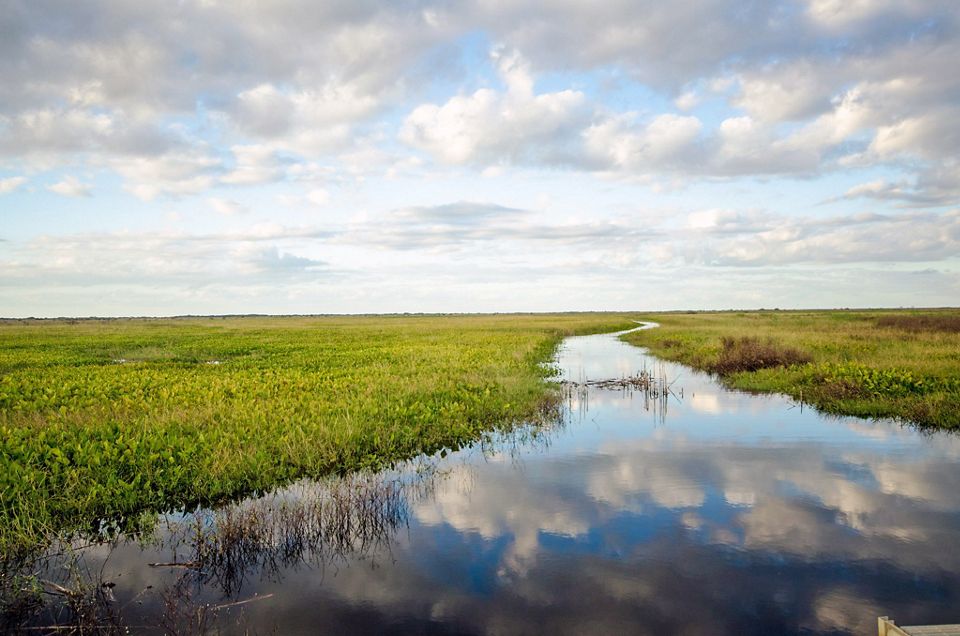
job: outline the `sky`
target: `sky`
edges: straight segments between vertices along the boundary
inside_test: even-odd
[[[657,1],[495,0],[457,1],[273,0],[90,1],[0,0],[0,317],[40,316],[532,311],[919,306],[958,305],[960,283],[960,4],[952,0],[713,0]]]

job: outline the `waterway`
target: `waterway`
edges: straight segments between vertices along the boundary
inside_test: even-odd
[[[952,434],[923,432],[892,422],[825,416],[781,396],[759,396],[725,389],[707,375],[660,361],[608,334],[569,338],[562,345],[556,363],[562,378],[576,382],[624,377],[645,369],[670,383],[666,395],[593,387],[569,387],[564,408],[554,424],[495,435],[465,450],[411,462],[386,473],[295,484],[277,493],[212,511],[167,516],[150,538],[127,538],[78,550],[73,574],[94,578],[100,600],[136,631],[216,628],[222,633],[260,633],[705,634],[872,633],[878,615],[891,615],[901,624],[960,622],[960,438]],[[66,580],[63,561],[51,566]]]

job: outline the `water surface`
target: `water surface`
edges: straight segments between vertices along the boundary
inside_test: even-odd
[[[610,334],[566,339],[557,363],[565,379],[605,379],[654,368],[672,380],[675,396],[651,402],[638,393],[593,388],[571,391],[562,421],[547,430],[524,429],[446,456],[421,460],[389,473],[320,483],[302,482],[269,497],[195,515],[169,516],[152,543],[131,540],[85,549],[82,566],[106,584],[126,622],[146,628],[160,623],[186,630],[201,618],[224,632],[535,633],[737,633],[872,633],[878,615],[891,615],[901,624],[960,622],[960,439],[946,433],[922,433],[895,423],[823,416],[779,396],[758,396],[722,389],[708,376],[658,361]]]

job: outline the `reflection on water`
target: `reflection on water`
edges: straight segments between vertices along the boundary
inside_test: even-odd
[[[204,630],[309,633],[327,631],[523,633],[870,633],[878,615],[894,615],[901,624],[960,621],[960,439],[946,434],[923,434],[892,423],[823,417],[781,398],[725,391],[703,375],[669,363],[662,370],[684,391],[662,410],[635,393],[594,388],[571,392],[563,424],[546,432],[526,430],[438,459],[422,460],[391,472],[319,483],[301,482],[268,497],[194,515],[167,518],[151,540],[123,540],[78,551],[71,571],[62,560],[48,563],[41,579],[67,583],[82,567],[105,618],[119,614],[128,626],[162,625],[170,631]],[[608,335],[567,339],[558,360],[565,378],[575,380],[624,377],[655,365],[644,353]],[[33,625],[64,618],[62,614],[34,617]]]

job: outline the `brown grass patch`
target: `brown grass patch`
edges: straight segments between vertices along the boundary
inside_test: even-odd
[[[877,319],[876,324],[879,327],[896,329],[911,332],[936,332],[960,333],[960,315],[920,315],[914,316],[907,315],[903,316],[882,316]]]
[[[746,371],[755,371],[760,369],[776,367],[788,367],[794,365],[809,363],[812,359],[810,355],[800,350],[782,345],[771,340],[764,341],[754,337],[723,337],[722,342],[722,349],[716,362],[710,366],[710,370],[721,375],[726,375]]]

